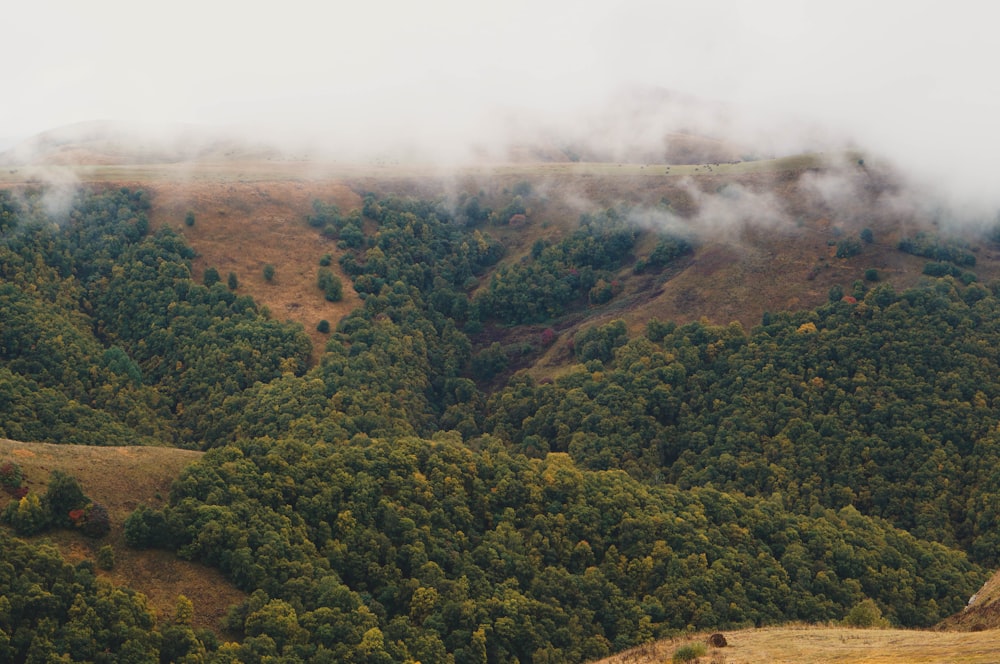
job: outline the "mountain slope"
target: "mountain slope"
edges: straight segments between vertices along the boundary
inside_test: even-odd
[[[126,586],[144,593],[161,620],[171,619],[178,595],[185,595],[195,604],[194,626],[218,630],[228,608],[244,599],[245,595],[238,590],[217,571],[203,565],[180,559],[172,553],[152,550],[139,551],[126,546],[123,534],[123,522],[139,504],[163,506],[169,494],[171,485],[184,469],[201,458],[203,453],[164,447],[101,447],[20,442],[0,438],[0,462],[13,461],[22,466],[28,490],[43,494],[51,471],[58,470],[76,477],[87,496],[105,506],[111,518],[111,532],[105,539],[93,540],[71,531],[51,531],[40,537],[52,540],[68,561],[93,560],[99,547],[109,543],[114,548],[115,564],[111,572],[102,572],[116,584]],[[0,493],[0,512],[11,499],[6,493]]]

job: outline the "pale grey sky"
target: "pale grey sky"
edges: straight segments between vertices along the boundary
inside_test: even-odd
[[[606,102],[623,88],[661,88],[734,104],[754,122],[767,121],[780,133],[789,117],[852,139],[911,167],[915,175],[942,179],[962,195],[983,196],[994,184],[991,163],[1000,145],[1000,85],[993,65],[998,59],[995,34],[1000,5],[979,0],[924,1],[687,0],[675,1],[506,0],[502,2],[369,0],[363,2],[187,0],[146,4],[119,0],[22,0],[7,8],[0,46],[6,91],[0,109],[0,137],[20,137],[62,125],[96,119],[266,127],[295,136],[331,136],[378,142],[400,139],[459,143],[496,132],[511,114],[570,124],[588,107]]]

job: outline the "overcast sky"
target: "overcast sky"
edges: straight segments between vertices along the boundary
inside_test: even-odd
[[[486,3],[466,0],[258,1],[179,0],[159,2],[33,0],[7,6],[0,46],[6,88],[0,108],[0,138],[21,137],[62,125],[96,119],[251,126],[318,135],[463,141],[494,130],[510,116],[572,119],[623,89],[661,88],[737,105],[750,117],[807,121],[912,166],[913,173],[947,179],[954,190],[983,197],[996,180],[992,163],[1000,147],[1000,77],[993,66],[1000,58],[996,41],[997,5],[981,1],[674,1],[508,0]]]

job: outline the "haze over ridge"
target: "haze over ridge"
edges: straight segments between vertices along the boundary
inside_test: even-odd
[[[1000,90],[992,74],[992,20],[998,10],[972,1],[809,4],[780,0],[750,3],[721,0],[698,3],[629,1],[621,3],[551,1],[541,5],[523,0],[486,5],[437,0],[417,5],[390,0],[345,5],[296,0],[283,4],[184,1],[138,9],[119,0],[102,0],[84,5],[60,0],[20,4],[0,49],[10,67],[6,100],[0,112],[0,136],[8,143],[56,127],[99,118],[159,125],[172,123],[206,125],[280,141],[292,148],[326,146],[345,157],[385,152],[428,153],[449,161],[502,150],[512,140],[524,140],[553,129],[570,136],[593,136],[609,145],[642,143],[661,130],[702,129],[707,135],[754,142],[773,153],[851,145],[884,157],[974,214],[989,214],[1000,205],[990,166],[1000,140],[992,122],[1000,109]],[[615,112],[617,101],[637,92],[667,90],[706,102],[652,124]],[[730,109],[712,118],[705,106]]]

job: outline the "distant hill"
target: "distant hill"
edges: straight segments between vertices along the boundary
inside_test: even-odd
[[[209,160],[251,158],[271,158],[277,155],[277,150],[204,127],[191,125],[156,126],[106,121],[91,121],[61,127],[44,132],[10,146],[0,154],[0,165],[6,166],[143,164],[188,162],[201,159]]]

